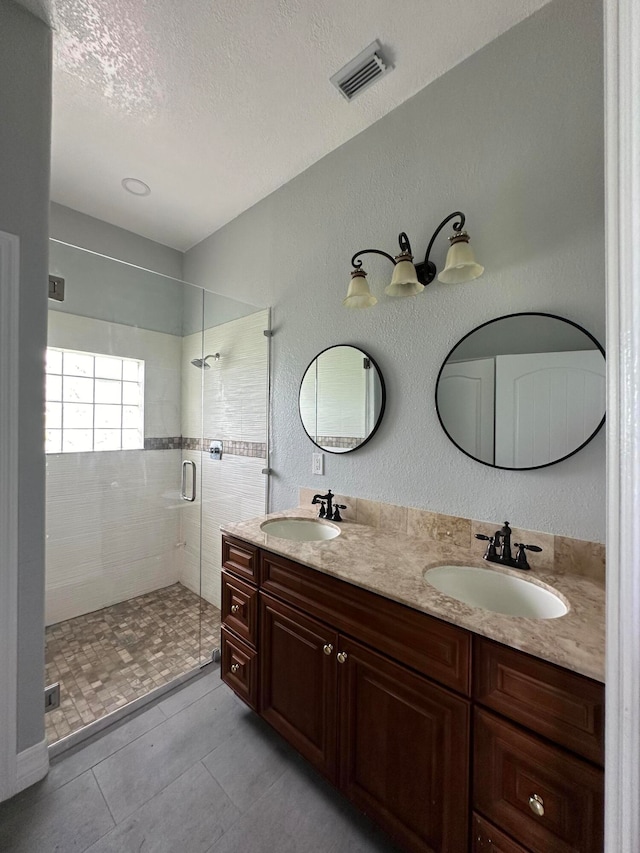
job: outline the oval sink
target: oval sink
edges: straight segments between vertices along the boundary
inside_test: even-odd
[[[505,615],[544,619],[558,618],[568,613],[568,607],[559,597],[549,590],[536,585],[525,579],[484,568],[447,565],[425,570],[424,579],[442,593],[469,605]]]
[[[341,531],[339,527],[319,520],[287,518],[288,519],[275,519],[261,523],[261,530],[266,534],[293,541],[302,542],[320,541],[332,539],[340,535]]]

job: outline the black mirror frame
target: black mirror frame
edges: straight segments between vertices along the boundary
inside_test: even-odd
[[[496,322],[513,317],[528,316],[549,317],[566,323],[576,328],[590,339],[606,361],[606,354],[604,349],[597,339],[581,325],[564,317],[550,313],[530,311],[531,312],[517,312],[492,319],[475,327],[456,342],[448,353],[441,366],[437,376],[434,396],[437,416],[444,433],[451,443],[466,456],[479,464],[495,469],[520,472],[520,471],[537,470],[555,465],[575,455],[594,439],[605,423],[606,417],[606,411],[598,425],[587,439],[570,453],[551,462],[540,465],[515,468],[492,464],[483,461],[472,455],[457,444],[446,429],[438,405],[438,389],[441,375],[449,359],[457,347],[478,330]]]
[[[298,394],[298,413],[304,432],[312,443],[321,450],[334,455],[341,456],[358,450],[365,446],[373,437],[377,431],[384,415],[386,404],[386,388],[384,378],[379,366],[373,357],[367,352],[360,347],[354,344],[345,344],[344,343],[330,346],[317,353],[307,366],[302,376],[299,387]],[[339,451],[333,450],[317,443],[308,432],[303,421],[300,406],[300,393],[304,379],[309,369],[322,354],[337,347],[350,347],[357,350],[362,353],[363,357],[367,358],[376,370],[380,382],[381,392],[381,402],[380,411],[376,420],[374,427],[364,441],[352,448]]]

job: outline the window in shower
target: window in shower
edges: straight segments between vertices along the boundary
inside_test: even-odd
[[[142,449],[144,445],[144,361],[85,352],[48,347],[46,363],[46,406],[45,449],[47,453],[66,453],[131,449]]]

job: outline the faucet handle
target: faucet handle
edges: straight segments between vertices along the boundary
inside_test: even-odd
[[[484,559],[490,561],[495,561],[496,556],[495,540],[493,536],[488,536],[481,534],[475,534],[475,538],[485,541],[489,543],[485,552],[483,556]]]
[[[325,505],[325,501],[319,500],[321,501],[317,501],[320,503],[320,507],[318,517],[323,518],[325,517],[326,513]]]
[[[523,543],[514,543],[514,546],[519,549],[515,561],[518,568],[525,569],[529,569],[530,567],[527,560],[525,552],[527,550],[534,552],[541,552],[543,548],[533,545],[527,545]]]
[[[345,509],[348,507],[345,505],[335,504],[334,507],[333,521],[339,522],[343,520],[339,511],[341,509]]]

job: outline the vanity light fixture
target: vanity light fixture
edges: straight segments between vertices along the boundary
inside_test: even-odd
[[[382,255],[394,264],[394,270],[390,284],[385,289],[385,293],[390,296],[413,296],[423,291],[425,286],[432,282],[437,272],[436,266],[429,258],[434,241],[441,230],[450,220],[458,217],[459,221],[453,224],[453,234],[449,237],[450,245],[444,268],[438,276],[438,280],[444,283],[464,283],[475,279],[482,275],[484,267],[477,263],[469,243],[469,234],[464,230],[465,216],[460,210],[448,215],[439,225],[432,236],[427,248],[424,262],[414,264],[410,242],[405,231],[399,234],[399,254],[394,257],[381,250],[369,249],[358,251],[352,258],[351,280],[349,286],[347,296],[343,301],[344,306],[350,308],[368,308],[378,303],[376,297],[371,294],[360,256],[371,253]]]

